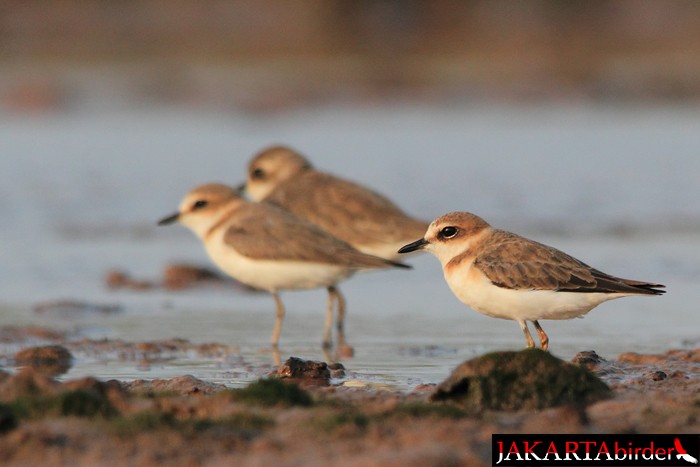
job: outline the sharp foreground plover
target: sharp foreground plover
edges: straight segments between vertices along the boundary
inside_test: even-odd
[[[541,319],[569,319],[582,316],[601,303],[609,300],[632,295],[661,295],[664,285],[619,278],[604,273],[556,249],[508,232],[494,229],[478,216],[463,211],[443,215],[431,223],[424,237],[401,248],[400,254],[425,248],[435,255],[442,264],[444,276],[451,290],[461,301],[480,313],[497,318],[517,320],[525,335],[527,347],[535,347],[526,321],[532,321],[539,336],[541,349],[548,349],[548,337],[537,321]]]
[[[196,188],[184,197],[177,213],[161,220],[159,226],[178,221],[188,227],[203,241],[206,251],[214,263],[232,277],[247,285],[270,292],[276,301],[277,309],[277,318],[272,337],[272,345],[277,347],[282,322],[285,311],[278,292],[287,289],[307,289],[325,287],[329,292],[328,309],[323,345],[330,347],[333,300],[338,301],[338,315],[337,324],[339,345],[344,345],[344,331],[345,300],[336,286],[339,282],[349,277],[358,270],[408,266],[362,253],[310,223],[294,216],[281,208],[265,203],[252,203],[243,199],[235,189],[221,184],[206,184]]]
[[[247,193],[256,201],[265,200],[282,207],[311,222],[363,252],[388,259],[397,259],[397,251],[400,246],[424,233],[428,223],[410,217],[384,196],[349,181],[315,170],[308,160],[290,148],[275,146],[266,149],[256,155],[249,164],[246,186]]]

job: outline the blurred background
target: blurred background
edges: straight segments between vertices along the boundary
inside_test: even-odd
[[[236,289],[112,291],[104,278],[113,269],[156,281],[169,261],[209,264],[200,244],[183,228],[155,229],[155,221],[174,210],[189,188],[209,180],[240,184],[249,157],[267,145],[281,143],[296,147],[320,168],[372,187],[393,199],[409,213],[429,220],[449,210],[471,210],[496,225],[552,244],[611,274],[668,284],[670,293],[662,298],[628,299],[604,305],[582,320],[546,323],[554,352],[570,358],[576,351],[594,347],[601,355],[698,345],[700,256],[700,3],[694,0],[526,1],[309,0],[231,1],[158,0],[69,2],[50,1],[4,1],[0,10],[0,215],[4,221],[0,234],[0,326],[36,324],[72,330],[76,336],[134,340],[175,337],[237,345],[246,358],[255,359],[268,340],[273,320],[271,299]],[[348,333],[357,350],[352,365],[359,374],[434,382],[465,356],[499,348],[521,348],[523,338],[516,324],[483,317],[461,305],[445,286],[437,260],[426,255],[413,259],[414,271],[362,275],[342,285],[349,302]],[[325,299],[320,291],[286,294],[289,313],[281,338],[291,354],[318,359]],[[118,315],[85,312],[35,312],[65,302],[116,306],[124,311]],[[220,365],[186,368],[196,375],[229,381]],[[81,355],[71,374],[107,371]],[[141,371],[129,363],[112,366],[113,375],[129,378]]]
[[[74,3],[59,1],[4,1],[0,23],[2,77],[0,89],[4,109],[27,112],[62,111],[91,106],[174,104],[190,107],[230,111],[277,112],[303,106],[355,102],[374,104],[390,99],[422,100],[443,103],[483,101],[646,101],[697,102],[700,91],[700,5],[692,0],[653,1],[617,0],[592,2],[453,0],[422,1],[404,0],[312,1],[308,0],[230,1],[149,0],[124,2],[90,1]]]

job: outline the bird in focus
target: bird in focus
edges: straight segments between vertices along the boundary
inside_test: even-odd
[[[627,296],[658,295],[665,293],[661,284],[620,278],[602,272],[559,250],[506,231],[495,229],[478,216],[465,212],[454,212],[443,215],[431,223],[423,237],[401,248],[399,254],[424,249],[435,255],[441,263],[446,282],[458,299],[479,313],[492,317],[517,321],[525,336],[527,347],[535,347],[527,322],[532,322],[538,334],[541,349],[548,350],[549,338],[538,322],[544,319],[568,319],[581,317],[603,302]]]

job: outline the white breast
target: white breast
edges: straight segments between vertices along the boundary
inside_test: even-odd
[[[582,316],[601,303],[613,299],[627,296],[632,294],[587,293],[583,292],[560,292],[549,290],[516,290],[499,287],[493,284],[482,273],[469,274],[472,265],[461,264],[449,272],[445,271],[445,278],[449,286],[458,299],[478,312],[488,316],[505,319],[522,320],[557,319],[568,319]]]
[[[237,280],[249,286],[270,291],[286,289],[305,289],[323,287],[327,287],[351,276],[355,271],[349,268],[333,265],[317,263],[283,260],[285,261],[253,259],[242,255],[215,236],[206,241],[205,247],[212,261],[222,270]]]

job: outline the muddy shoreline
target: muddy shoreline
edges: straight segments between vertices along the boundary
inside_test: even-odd
[[[193,344],[184,339],[131,343],[119,340],[73,341],[61,331],[36,327],[3,327],[0,332],[3,348],[24,347],[12,355],[0,355],[5,371],[0,371],[0,447],[5,465],[123,465],[241,465],[320,465],[332,462],[343,465],[490,465],[490,435],[499,432],[524,433],[554,432],[563,433],[690,433],[700,431],[700,349],[674,349],[661,354],[626,353],[607,361],[591,351],[579,353],[571,362],[600,378],[610,388],[612,397],[585,405],[573,404],[535,410],[471,410],[452,402],[430,402],[436,385],[423,383],[406,392],[348,384],[341,366],[328,368],[321,361],[299,374],[287,369],[253,369],[266,377],[238,390],[185,375],[172,378],[130,381],[102,380],[98,376],[60,381],[55,378],[71,366],[72,352],[116,355],[120,358],[156,361],[183,352],[219,355],[236,351],[222,344]],[[34,347],[38,339],[48,344]]]

